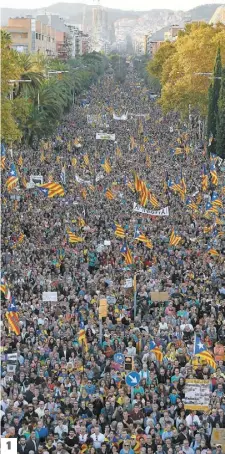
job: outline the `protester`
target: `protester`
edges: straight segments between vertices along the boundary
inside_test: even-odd
[[[215,188],[210,180],[206,191],[202,192],[202,167],[210,161],[200,143],[193,143],[192,133],[175,112],[163,116],[158,104],[150,100],[143,83],[133,71],[129,71],[125,83],[119,87],[111,75],[105,76],[84,95],[77,102],[73,111],[58,128],[57,135],[50,140],[43,139],[40,150],[22,149],[13,152],[19,179],[19,190],[8,191],[6,187],[7,173],[2,171],[2,275],[18,311],[20,332],[16,335],[5,314],[10,303],[5,290],[2,299],[1,433],[3,437],[18,437],[18,454],[49,454],[108,453],[133,454],[222,453],[221,446],[212,439],[214,429],[225,428],[225,365],[224,361],[225,329],[225,297],[224,237],[213,233],[224,232],[224,210],[205,218],[205,206]],[[156,216],[133,211],[134,202],[140,205],[140,198],[134,186],[134,173],[144,181],[159,203],[157,209],[149,201],[145,210],[157,210],[168,207],[169,216]],[[187,408],[185,404],[185,384],[192,379],[206,380],[210,393],[207,407]],[[36,187],[25,187],[31,175],[42,176],[44,183],[51,181],[63,184],[65,196],[48,197]],[[182,172],[186,187],[186,194],[198,208],[190,210],[181,196],[168,188],[168,179],[176,182]],[[130,358],[132,369],[139,373],[140,381],[132,390],[127,384],[124,357]],[[123,227],[133,263],[127,265],[121,252],[125,239],[115,235],[114,222]],[[217,362],[214,368],[207,359],[195,357],[195,334]],[[223,174],[216,162],[219,183],[216,189],[222,202],[225,196]],[[107,313],[99,323],[99,301],[107,298]],[[94,139],[101,131],[114,134],[116,142]],[[152,247],[134,238],[137,229],[152,242]],[[43,301],[42,292],[57,292],[57,301]],[[172,246],[168,243],[173,229],[181,238],[178,245]],[[165,301],[156,302],[152,292],[168,294]],[[68,230],[83,240],[75,243],[69,243]],[[127,120],[113,120],[112,111],[119,117],[128,111]],[[206,248],[209,243],[218,254],[210,255]],[[103,167],[106,158],[112,169],[107,173]],[[95,115],[93,123],[87,123],[87,115]],[[170,151],[180,147],[184,152],[176,154]],[[107,188],[112,192],[112,200],[106,197]],[[120,360],[116,361],[115,353],[120,354]],[[17,165],[20,155],[23,162]],[[16,360],[9,356],[16,353]],[[85,331],[81,341],[81,330]]]

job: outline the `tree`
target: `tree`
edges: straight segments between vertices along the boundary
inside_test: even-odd
[[[214,61],[216,52],[220,45],[221,59],[225,63],[225,26],[222,24],[213,25],[202,22],[187,24],[184,32],[180,33],[177,39],[174,43],[166,43],[162,45],[154,57],[153,61],[147,66],[150,73],[159,78],[162,87],[160,103],[165,113],[172,110],[178,111],[183,117],[187,117],[189,112],[189,105],[196,109],[201,115],[206,116],[208,108],[208,92],[210,79],[198,73],[209,73],[213,72]]]
[[[216,135],[217,123],[218,107],[218,103],[220,92],[221,81],[220,79],[222,71],[222,67],[220,46],[217,51],[216,60],[215,62],[213,76],[214,78],[209,88],[208,114],[207,131],[207,137],[209,145],[207,150],[211,153],[215,153],[216,149],[216,140],[215,142]],[[212,137],[212,141],[208,140]]]
[[[217,126],[216,131],[216,154],[222,158],[223,159],[225,159],[225,66],[224,66],[221,73],[221,78],[222,76],[221,83],[220,92],[219,96],[218,105]]]

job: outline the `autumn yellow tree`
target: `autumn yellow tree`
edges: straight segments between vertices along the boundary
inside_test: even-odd
[[[208,90],[210,82],[210,78],[206,76],[197,74],[198,73],[212,73],[214,65],[217,49],[220,45],[222,62],[224,65],[225,59],[225,27],[222,23],[215,26],[202,22],[198,23],[187,24],[185,30],[180,33],[174,44],[168,43],[163,44],[148,67],[148,71],[159,78],[162,86],[161,97],[160,102],[164,111],[176,110],[180,112],[183,117],[188,115],[189,105],[198,109],[202,115],[207,115],[208,94]]]

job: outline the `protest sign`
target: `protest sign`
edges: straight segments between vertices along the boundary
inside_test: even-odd
[[[199,410],[203,411],[208,410],[210,402],[210,397],[211,393],[210,388],[210,382],[209,380],[187,379],[186,379],[184,391],[185,392],[184,405],[185,409],[198,410]]]
[[[133,211],[138,212],[142,214],[146,214],[150,216],[169,216],[169,208],[168,206],[159,210],[150,210],[146,209],[140,205],[139,205],[135,202],[134,201],[133,207]]]
[[[57,296],[57,292],[43,292],[42,295],[42,301],[45,302],[56,302],[58,301]]]
[[[117,116],[114,112],[113,115],[113,119],[119,121],[126,121],[128,117],[128,112],[125,112],[127,113],[120,115],[122,116]]]
[[[100,133],[96,133],[96,140],[110,140],[115,141],[115,134]]]
[[[92,184],[90,180],[85,180],[81,178],[76,174],[75,176],[75,180],[79,183],[83,184],[90,185]]]
[[[115,302],[117,301],[115,297],[113,296],[107,296],[107,300],[108,304],[112,305],[117,303]]]
[[[104,240],[104,245],[106,246],[110,246],[111,245],[111,241],[109,240]]]
[[[221,445],[222,451],[223,454],[225,451],[225,429],[223,428],[213,428],[213,430],[211,438],[211,446],[214,447],[217,445]]]
[[[129,278],[125,280],[124,288],[132,288],[133,286],[133,279],[131,278]]]
[[[31,189],[33,187],[34,189],[35,185],[39,184],[43,184],[43,176],[41,175],[30,175],[30,182],[29,184]]]
[[[160,292],[156,291],[158,292],[151,292],[151,300],[154,302],[162,302],[167,301],[169,300],[169,296],[168,292]]]

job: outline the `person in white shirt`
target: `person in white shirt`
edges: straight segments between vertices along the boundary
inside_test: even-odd
[[[160,322],[159,323],[159,331],[166,330],[168,330],[168,324],[166,322],[164,317],[162,317]]]
[[[86,428],[82,426],[81,429],[79,436],[79,442],[82,444],[86,443],[88,436],[88,434],[86,432]]]
[[[99,449],[101,448],[101,444],[104,442],[105,438],[104,434],[100,433],[99,428],[97,425],[94,430],[94,432],[91,436],[91,437],[93,441],[93,445],[95,449]]]
[[[38,415],[39,418],[43,418],[45,414],[45,405],[43,401],[40,401],[39,404],[39,406],[35,411]]]
[[[63,421],[61,420],[59,420],[59,424],[55,427],[54,433],[58,434],[60,439],[62,439],[62,437],[64,433],[68,434],[68,427],[67,425],[63,425]]]
[[[128,344],[128,346],[126,350],[128,355],[131,356],[135,356],[136,354],[136,347],[133,346],[131,341],[129,341]]]
[[[187,426],[190,428],[190,427],[195,425],[196,424],[199,428],[201,425],[201,423],[199,417],[197,416],[195,411],[193,411],[185,418]]]

